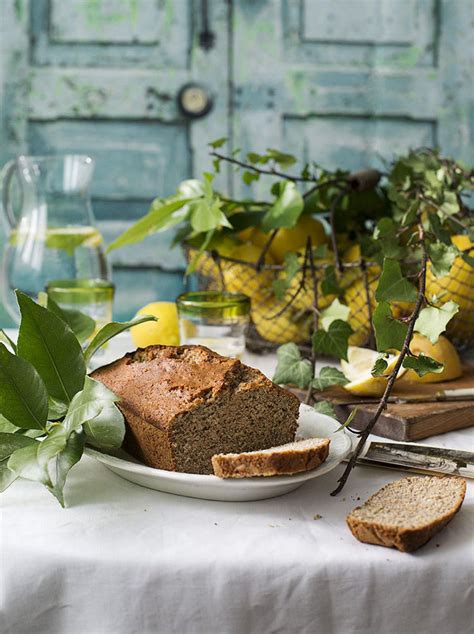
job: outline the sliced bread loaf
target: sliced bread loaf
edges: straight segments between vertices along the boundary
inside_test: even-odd
[[[279,446],[257,451],[238,453],[217,454],[212,457],[212,465],[216,476],[223,478],[240,478],[258,476],[289,475],[314,469],[327,459],[329,451],[330,439],[314,438],[287,443]]]
[[[290,442],[295,439],[300,403],[296,396],[274,384],[259,371],[245,365],[238,360],[223,357],[202,346],[169,346],[155,345],[126,355],[122,358],[93,372],[92,377],[106,385],[120,397],[118,405],[124,415],[127,424],[124,449],[151,467],[190,473],[212,474],[211,457],[218,453],[252,451]]]
[[[346,518],[347,523],[354,536],[360,541],[394,548],[406,552],[414,551],[425,543],[451,520],[461,507],[466,492],[466,483],[464,479],[454,476],[441,477],[433,476],[415,476],[401,479],[384,486],[361,507],[355,508]]]

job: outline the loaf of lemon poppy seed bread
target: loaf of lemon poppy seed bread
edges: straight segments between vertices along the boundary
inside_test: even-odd
[[[213,474],[212,456],[216,454],[246,452],[281,445],[295,440],[300,401],[293,394],[274,384],[259,371],[245,365],[238,360],[223,357],[202,346],[166,346],[156,345],[129,353],[122,358],[93,372],[92,377],[106,385],[120,397],[119,406],[128,425],[123,449],[148,465],[157,468],[190,473]]]

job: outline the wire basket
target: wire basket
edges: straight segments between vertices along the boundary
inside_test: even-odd
[[[318,319],[322,311],[330,306],[336,297],[349,308],[348,322],[353,331],[349,341],[349,345],[374,347],[375,341],[372,325],[372,315],[376,305],[375,292],[382,268],[376,263],[359,260],[341,263],[341,272],[338,283],[341,290],[338,294],[324,294],[322,285],[327,268],[334,263],[314,261],[314,273],[318,291],[315,298],[313,277],[310,270],[297,273],[286,292],[284,299],[277,299],[273,282],[283,279],[285,266],[277,264],[263,264],[260,268],[254,263],[220,255],[215,251],[205,251],[199,259],[194,275],[198,290],[223,290],[248,294],[251,299],[251,324],[246,337],[246,344],[249,349],[256,352],[270,351],[285,343],[294,342],[304,349],[310,347],[311,334],[318,325]],[[448,325],[448,336],[460,349],[474,343],[474,269],[469,273],[466,265],[460,258],[455,261],[448,278],[437,279],[428,275],[431,294],[444,301],[443,294],[460,304],[460,310]],[[397,318],[409,317],[413,309],[413,303],[395,302],[392,306],[393,316]],[[188,262],[197,254],[196,249],[184,246]],[[416,280],[417,270],[412,268],[408,276]]]

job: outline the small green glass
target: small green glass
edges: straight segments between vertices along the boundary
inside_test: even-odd
[[[47,283],[46,288],[47,295],[53,299],[61,308],[79,310],[94,319],[96,323],[96,331],[112,320],[112,312],[114,292],[114,286],[110,281],[101,279],[65,279],[63,280],[52,280]]]
[[[245,334],[249,323],[250,307],[250,298],[244,294],[215,291],[200,291],[181,294],[176,300],[178,312],[181,345],[190,344],[203,345],[224,356],[237,358],[241,358],[245,350]]]

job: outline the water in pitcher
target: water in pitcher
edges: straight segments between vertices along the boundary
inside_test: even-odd
[[[2,266],[2,300],[12,317],[18,321],[18,311],[13,291],[18,288],[36,300],[50,280],[85,279],[108,279],[109,273],[104,253],[102,236],[95,226],[89,196],[89,188],[93,167],[93,160],[87,156],[71,155],[67,156],[33,157],[20,157],[6,166],[3,171],[3,205],[5,214],[11,228]],[[17,211],[10,195],[11,186],[16,179],[17,187]]]

